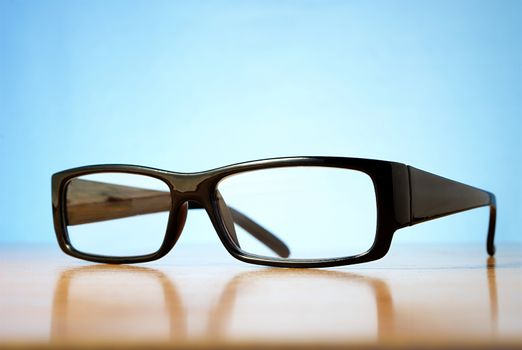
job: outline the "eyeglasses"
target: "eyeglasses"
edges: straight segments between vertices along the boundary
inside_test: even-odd
[[[492,193],[438,176],[401,163],[377,160],[333,157],[291,157],[252,161],[196,173],[182,173],[129,165],[93,165],[63,171],[52,175],[52,196],[54,225],[59,245],[65,253],[81,259],[104,263],[139,263],[161,258],[173,248],[183,229],[188,210],[202,209],[206,211],[221,241],[230,254],[242,261],[255,264],[284,267],[326,267],[362,263],[382,258],[388,252],[395,231],[401,228],[478,207],[490,206],[487,252],[491,255],[495,253],[494,239],[496,215],[496,200]]]

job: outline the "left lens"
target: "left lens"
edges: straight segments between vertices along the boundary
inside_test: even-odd
[[[376,196],[372,179],[366,173],[348,169],[329,167],[283,167],[243,172],[226,177],[218,183],[216,196],[217,206],[225,228],[232,242],[246,253],[267,258],[308,259],[331,259],[354,256],[364,253],[370,249],[375,239],[377,219]]]
[[[108,172],[98,173],[77,177],[69,181],[66,192],[67,231],[70,243],[77,250],[86,254],[116,257],[133,257],[151,254],[159,250],[165,237],[171,206],[171,196],[169,187],[165,182],[149,176],[125,173]]]

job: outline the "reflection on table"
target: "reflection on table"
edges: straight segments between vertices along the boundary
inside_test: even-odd
[[[395,314],[405,314],[395,307],[391,288],[386,280],[363,274],[336,270],[296,269],[279,269],[269,268],[244,271],[236,273],[217,289],[217,279],[211,279],[203,292],[213,302],[207,306],[190,303],[191,294],[184,293],[185,285],[157,269],[131,266],[93,265],[69,269],[61,273],[56,285],[52,312],[51,341],[55,343],[64,342],[112,342],[116,339],[123,342],[185,343],[189,342],[224,343],[233,341],[303,342],[314,341],[341,342],[347,339],[383,343],[403,338],[406,330],[421,329],[423,325],[407,324],[411,320]],[[489,297],[489,328],[492,335],[496,332],[498,319],[498,305],[494,258],[489,258],[485,268]]]

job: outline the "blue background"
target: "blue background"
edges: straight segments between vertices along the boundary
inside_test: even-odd
[[[131,163],[181,171],[203,170],[235,162],[275,156],[306,155],[336,155],[396,160],[497,193],[499,205],[498,242],[522,241],[519,221],[522,215],[522,1],[155,1],[0,1],[0,242],[55,242],[51,216],[50,174],[74,166],[102,163]],[[485,242],[488,209],[483,208],[399,231],[394,242]],[[183,237],[216,236],[203,213],[191,213]]]

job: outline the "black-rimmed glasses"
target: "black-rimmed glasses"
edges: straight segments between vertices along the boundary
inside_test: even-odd
[[[130,165],[97,165],[71,169],[54,174],[52,178],[52,194],[54,223],[59,245],[65,253],[85,260],[107,263],[136,263],[159,259],[171,250],[183,230],[188,209],[205,209],[225,248],[236,258],[249,263],[287,267],[322,267],[355,264],[379,259],[387,253],[395,231],[401,228],[462,211],[484,206],[490,206],[490,219],[486,250],[493,256],[496,212],[495,196],[491,193],[432,174],[401,163],[366,159],[331,157],[293,157],[262,160],[237,164],[198,173],[181,173]]]

